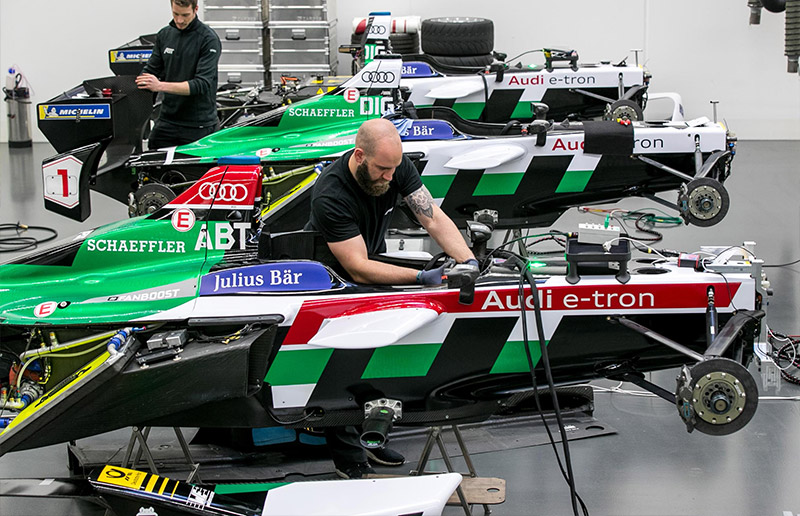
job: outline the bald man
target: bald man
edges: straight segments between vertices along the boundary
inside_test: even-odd
[[[460,263],[472,260],[478,264],[463,237],[453,222],[434,202],[410,159],[403,155],[401,139],[394,125],[386,119],[372,119],[362,124],[357,133],[354,150],[347,153],[324,170],[314,186],[309,227],[321,233],[334,256],[355,282],[383,284],[441,284],[441,270],[420,271],[373,260],[369,257],[386,251],[385,238],[391,214],[399,198],[403,198],[420,223],[446,253]]]
[[[370,259],[370,256],[386,251],[384,236],[388,228],[391,214],[399,198],[403,198],[421,224],[447,254],[460,262],[478,263],[454,223],[434,202],[410,159],[403,155],[401,140],[395,126],[387,119],[372,119],[362,124],[356,136],[355,149],[342,156],[323,171],[314,186],[309,227],[320,232],[338,261],[356,282],[383,284],[442,284],[442,268],[426,271],[392,265]],[[337,474],[344,478],[359,478],[375,472],[367,461],[383,465],[399,466],[405,462],[402,455],[387,447],[365,450],[359,445],[359,432],[353,427],[332,427],[324,430]]]

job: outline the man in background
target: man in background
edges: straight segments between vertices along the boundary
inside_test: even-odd
[[[221,50],[220,40],[215,32],[197,18],[197,0],[170,0],[173,20],[158,32],[152,54],[141,75],[135,79],[139,88],[163,94],[160,114],[150,134],[148,148],[155,149],[180,145],[195,141],[217,130],[219,126],[216,105],[216,92],[218,76],[217,67]]]

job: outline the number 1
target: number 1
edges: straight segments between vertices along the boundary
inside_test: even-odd
[[[63,197],[68,197],[69,194],[68,189],[68,169],[58,169],[56,174],[62,177]]]

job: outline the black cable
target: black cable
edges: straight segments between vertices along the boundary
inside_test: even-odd
[[[798,259],[791,262],[786,263],[782,264],[776,264],[762,265],[763,268],[772,268],[785,267],[793,265],[800,263],[800,259]]]
[[[0,236],[0,253],[5,252],[15,252],[35,249],[41,244],[54,240],[58,235],[57,231],[49,227],[41,226],[32,226],[18,223],[8,223],[0,224],[0,233],[13,231],[16,236]],[[42,238],[38,238],[31,236],[22,236],[22,233],[28,231],[40,231],[50,234]]]
[[[519,289],[523,337],[523,345],[525,349],[534,390],[534,398],[554,452],[563,477],[569,486],[573,511],[574,516],[578,516],[577,506],[579,502],[584,516],[588,516],[588,509],[583,501],[576,491],[567,434],[564,426],[558,401],[549,361],[538,293],[534,280],[524,261],[519,262],[521,271]],[[555,444],[554,439],[543,413],[538,393],[538,388],[535,376],[535,371],[528,341],[527,320],[524,296],[524,287],[523,278],[531,285],[531,295],[533,299],[535,320],[539,339],[541,358],[551,395],[554,412],[561,436],[565,462],[567,466],[565,470]]]

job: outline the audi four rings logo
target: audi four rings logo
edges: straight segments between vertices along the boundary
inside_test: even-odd
[[[394,82],[395,78],[395,74],[390,71],[385,72],[383,71],[378,71],[374,72],[369,71],[362,73],[362,79],[367,82],[380,83],[390,83]]]
[[[245,200],[248,194],[248,190],[246,186],[242,184],[234,184],[226,183],[221,185],[218,192],[218,184],[208,182],[202,184],[198,191],[198,195],[205,200],[211,200],[215,198],[219,201],[234,202],[239,202]]]
[[[371,34],[385,34],[386,30],[386,27],[381,25],[377,25],[377,26],[374,25],[370,27],[369,32]]]

